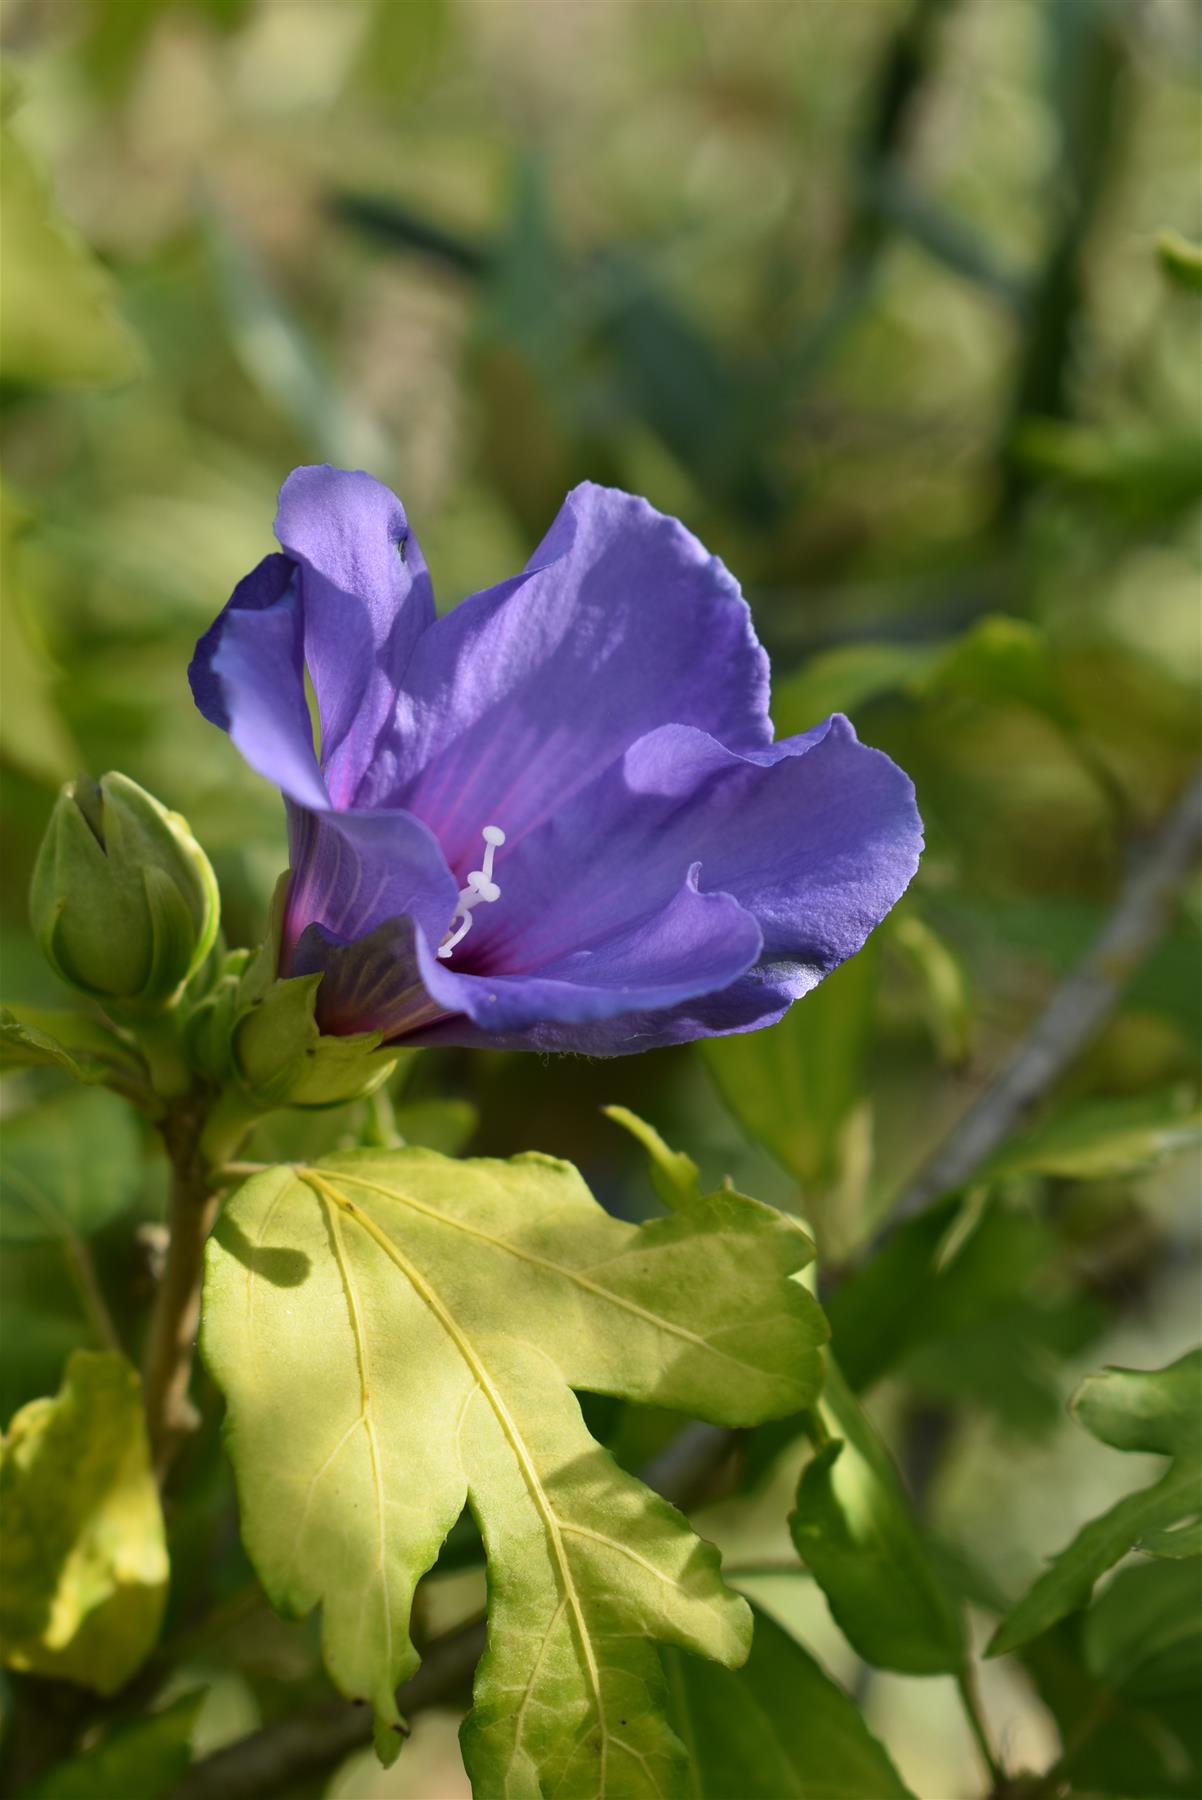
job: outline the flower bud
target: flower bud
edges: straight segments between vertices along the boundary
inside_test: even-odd
[[[374,1091],[390,1074],[401,1052],[392,1045],[381,1048],[381,1033],[372,1032],[349,1036],[323,1035],[315,1019],[315,1001],[322,974],[278,978],[280,943],[289,877],[284,875],[276,888],[268,937],[240,983],[230,1044],[234,1078],[253,1105],[265,1110],[280,1106],[325,1106],[360,1098]]]
[[[82,778],[61,790],[37,859],[31,890],[31,911],[35,932],[50,963],[64,980],[100,1002],[113,1015],[130,1021],[149,1017],[168,1008],[211,950],[219,922],[219,897],[212,869],[184,820],[123,775],[110,772],[97,784]]]
[[[359,1098],[372,1091],[389,1075],[397,1059],[396,1049],[381,1050],[378,1032],[349,1037],[321,1035],[313,1014],[319,975],[276,980],[253,1001],[234,1028],[233,1056],[238,1082],[250,1097],[266,1107],[328,1105]]]

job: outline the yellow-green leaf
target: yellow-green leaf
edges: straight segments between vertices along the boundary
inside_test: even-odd
[[[156,1642],[166,1598],[168,1562],[158,1493],[150,1470],[139,1377],[123,1357],[114,1353],[78,1351],[71,1356],[57,1397],[33,1401],[17,1413],[0,1448],[0,1652],[9,1667],[67,1679],[109,1695],[119,1689],[139,1667]]]
[[[763,1205],[723,1192],[639,1228],[607,1216],[570,1166],[542,1156],[456,1162],[425,1150],[359,1151],[255,1176],[228,1204],[208,1249],[203,1354],[229,1402],[228,1441],[238,1480],[245,1543],[274,1604],[296,1616],[322,1605],[326,1666],[342,1691],[376,1706],[379,1736],[398,1724],[394,1690],[418,1662],[408,1633],[413,1590],[467,1503],[478,1520],[489,1564],[490,1634],[463,1743],[477,1796],[664,1796],[677,1786],[684,1753],[665,1717],[657,1638],[733,1666],[747,1655],[750,1622],[745,1605],[721,1585],[717,1558],[672,1507],[619,1468],[589,1436],[571,1388],[622,1396],[736,1426],[791,1413],[815,1396],[824,1323],[809,1293],[787,1277],[809,1258],[810,1245],[792,1222]]]

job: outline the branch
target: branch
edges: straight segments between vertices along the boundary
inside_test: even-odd
[[[870,1255],[903,1224],[940,1196],[962,1186],[993,1151],[1006,1140],[1027,1111],[1070,1066],[1117,1005],[1129,981],[1167,928],[1180,887],[1202,851],[1202,768],[1160,825],[1144,856],[1132,867],[1110,916],[1079,964],[1061,985],[1002,1071],[977,1099],[930,1160],[898,1198],[869,1248]]]
[[[153,1305],[143,1365],[143,1392],[152,1459],[160,1486],[179,1446],[198,1421],[188,1394],[200,1314],[200,1293],[205,1243],[220,1204],[220,1193],[210,1189],[206,1164],[199,1151],[200,1120],[192,1109],[183,1107],[172,1110],[161,1127],[171,1167],[166,1258]]]
[[[292,1715],[201,1760],[174,1789],[174,1800],[256,1800],[273,1793],[290,1793],[304,1779],[328,1768],[372,1742],[371,1708],[340,1701]],[[484,1623],[475,1620],[427,1645],[421,1667],[398,1691],[398,1706],[406,1718],[452,1697],[466,1686],[485,1645]]]

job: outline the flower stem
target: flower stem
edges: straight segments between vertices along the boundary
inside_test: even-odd
[[[193,1084],[193,1077],[183,1054],[180,1039],[180,1018],[176,1010],[170,1010],[158,1016],[141,1022],[134,1028],[134,1037],[145,1060],[154,1093],[168,1101],[186,1096]]]

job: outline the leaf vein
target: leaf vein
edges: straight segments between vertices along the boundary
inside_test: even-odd
[[[355,1221],[406,1277],[416,1292],[434,1314],[479,1384],[515,1457],[547,1535],[564,1600],[571,1611],[600,1729],[600,1792],[605,1792],[609,1736],[598,1663],[563,1538],[563,1526],[538,1475],[533,1458],[500,1392],[479,1353],[439,1294],[372,1218],[355,1206],[316,1170],[305,1169],[303,1178],[325,1199]]]

